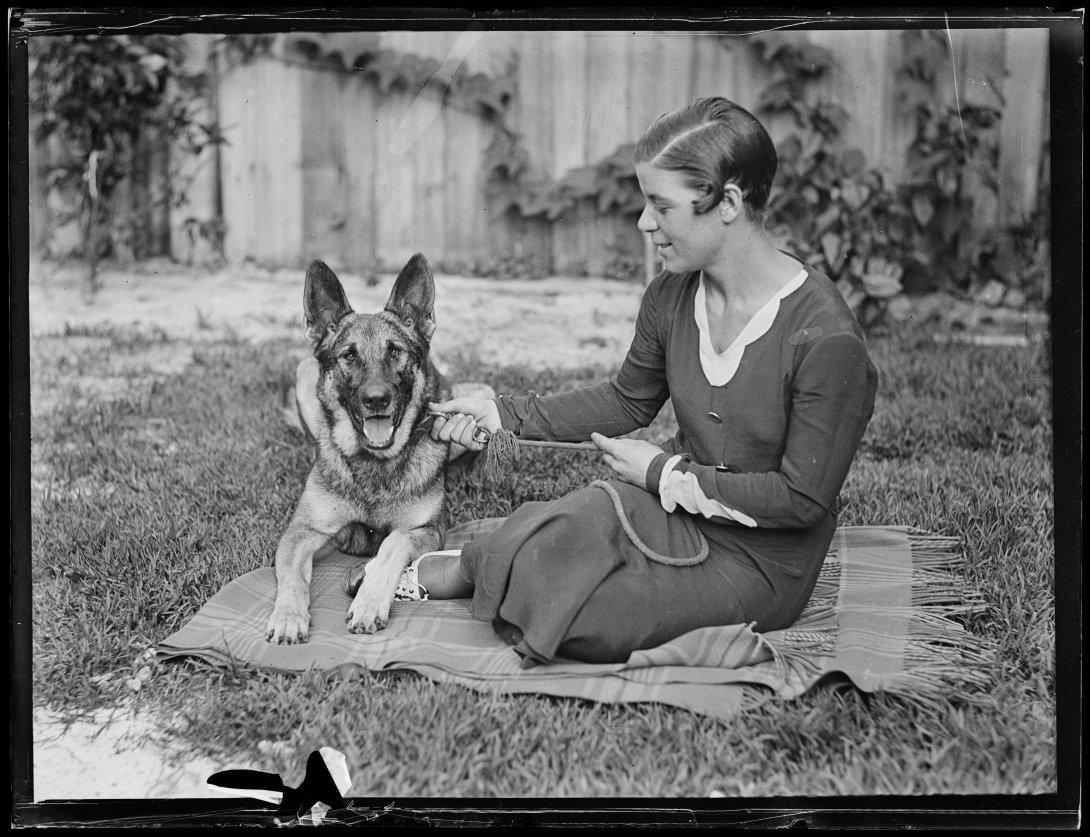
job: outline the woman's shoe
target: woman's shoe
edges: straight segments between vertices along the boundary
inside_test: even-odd
[[[422,555],[403,570],[397,584],[394,601],[428,601],[428,591],[418,581],[417,565],[424,556]]]
[[[454,549],[423,553],[407,567],[403,571],[398,581],[394,597],[396,601],[427,601],[429,597],[426,588],[418,582],[417,566],[424,557],[436,555],[460,555],[461,549]],[[364,561],[354,565],[345,572],[343,579],[343,585],[346,592],[350,597],[354,597],[358,590],[364,577],[366,565],[374,558],[369,558]]]
[[[461,554],[461,549],[451,549],[423,553],[408,566],[402,573],[395,592],[395,601],[427,601],[429,597],[427,589],[418,582],[418,565],[424,557],[441,555],[448,556],[456,556]]]

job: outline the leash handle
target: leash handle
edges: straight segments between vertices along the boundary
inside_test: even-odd
[[[559,449],[566,450],[576,450],[594,452],[601,450],[592,442],[572,442],[537,440],[523,440],[519,439],[519,445],[524,446]]]

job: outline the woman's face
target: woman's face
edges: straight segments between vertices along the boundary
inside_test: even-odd
[[[666,269],[673,273],[694,272],[710,266],[721,254],[725,239],[725,227],[716,209],[700,214],[695,214],[693,202],[705,196],[685,183],[681,173],[660,168],[650,163],[638,163],[635,167],[637,177],[646,202],[638,223],[639,230],[650,234]]]

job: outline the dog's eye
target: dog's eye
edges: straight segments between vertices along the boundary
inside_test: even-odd
[[[398,345],[392,342],[388,344],[388,355],[395,360],[401,357],[404,352],[404,350]]]
[[[343,362],[348,362],[354,360],[357,356],[356,350],[352,347],[348,347],[338,354],[338,359]]]

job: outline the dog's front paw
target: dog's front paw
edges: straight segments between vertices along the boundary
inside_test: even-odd
[[[368,585],[364,582],[357,593],[348,611],[346,621],[349,631],[356,634],[362,633],[371,634],[386,627],[389,620],[389,614],[392,598],[379,593],[372,589],[368,589]]]
[[[305,643],[308,638],[310,619],[308,601],[286,600],[276,602],[267,626],[266,639],[269,643],[282,644]]]

